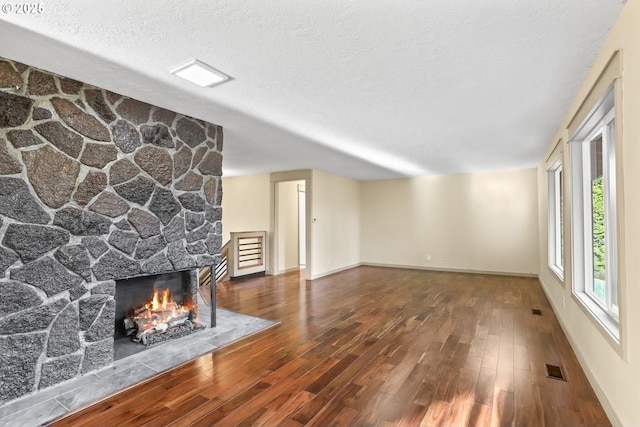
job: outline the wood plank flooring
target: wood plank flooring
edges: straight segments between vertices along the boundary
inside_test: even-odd
[[[277,326],[207,355],[53,423],[57,426],[512,426],[610,426],[608,420],[564,336],[537,279],[369,267],[359,267],[308,283],[297,273],[225,283],[218,287],[219,307],[282,322]],[[546,377],[545,362],[563,367],[567,382]],[[542,309],[543,316],[532,315],[532,308]]]

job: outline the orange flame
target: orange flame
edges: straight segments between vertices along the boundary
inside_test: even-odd
[[[147,323],[148,327],[162,323],[166,323],[189,312],[189,308],[182,305],[176,304],[168,288],[162,291],[162,296],[160,296],[158,290],[154,288],[154,292],[151,301],[142,306],[146,309],[136,317],[140,318],[152,319],[150,323]]]

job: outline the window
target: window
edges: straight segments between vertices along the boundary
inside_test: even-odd
[[[563,281],[564,275],[564,239],[563,202],[563,175],[561,159],[557,159],[548,170],[548,196],[549,214],[548,259],[548,263],[551,270]]]
[[[613,102],[613,91],[611,88],[576,133],[571,143],[572,176],[573,256],[574,265],[573,284],[573,292],[584,305],[613,336],[619,342],[618,314],[617,245],[616,204],[615,121]]]

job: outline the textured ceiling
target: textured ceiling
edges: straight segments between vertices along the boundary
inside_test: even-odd
[[[43,2],[43,13],[32,15],[8,13],[0,14],[0,55],[225,126],[224,171],[226,176],[307,168],[318,169],[363,180],[535,166],[623,6],[621,0],[440,0],[395,2],[375,0],[260,0],[192,0],[184,3],[173,0],[59,0]],[[200,88],[168,73],[194,57],[232,76],[233,80],[214,88]]]

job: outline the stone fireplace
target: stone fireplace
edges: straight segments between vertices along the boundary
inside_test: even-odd
[[[196,268],[217,265],[221,246],[221,201],[222,127],[208,123],[12,61],[0,58],[0,359],[0,404],[27,394],[113,364],[117,290],[116,280],[187,271],[194,277]]]

